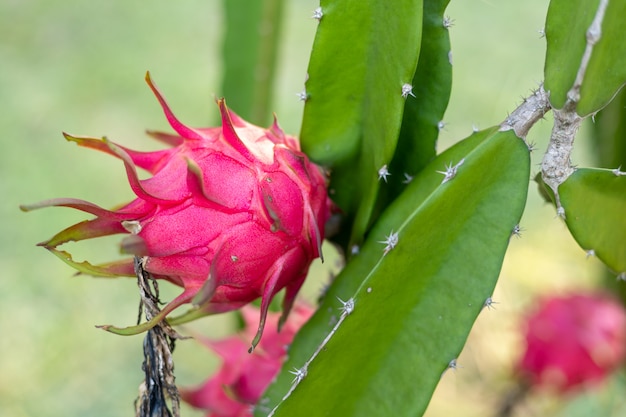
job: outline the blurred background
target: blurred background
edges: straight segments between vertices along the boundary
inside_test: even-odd
[[[159,106],[142,78],[148,69],[180,119],[191,126],[207,126],[217,119],[216,97],[222,78],[221,49],[223,30],[221,2],[209,0],[131,2],[115,0],[105,2],[22,0],[5,0],[0,3],[0,191],[0,225],[0,414],[4,416],[86,416],[101,417],[134,415],[133,404],[141,380],[142,336],[121,337],[94,328],[98,324],[132,325],[137,318],[138,296],[135,281],[74,277],[71,268],[34,244],[87,217],[69,209],[50,209],[24,214],[17,205],[57,197],[77,197],[109,208],[132,198],[121,163],[110,156],[80,148],[64,140],[60,132],[107,137],[133,149],[150,150],[159,146],[144,134],[145,128],[169,130]],[[443,376],[426,416],[489,416],[512,387],[511,372],[524,347],[519,322],[536,296],[597,287],[603,278],[603,266],[577,246],[552,208],[542,202],[532,182],[520,239],[513,237],[495,294],[496,308],[482,312],[458,362],[462,367]],[[454,66],[453,91],[439,146],[442,150],[471,133],[473,126],[483,128],[500,123],[541,81],[545,42],[541,36],[548,0],[452,1],[447,13],[455,24],[451,29]],[[296,94],[301,91],[317,22],[310,16],[319,3],[314,0],[292,0],[286,4],[272,109],[287,133],[298,134],[303,106]],[[516,411],[518,416],[626,415],[626,407],[619,402],[626,384],[619,374],[600,389],[563,401],[548,393],[536,393]],[[206,379],[219,363],[209,351],[190,340],[179,342],[174,355],[179,386],[195,385]],[[115,238],[69,246],[76,259],[104,261],[117,257]],[[229,333],[235,319],[230,314],[195,322],[192,328],[217,338]],[[549,136],[549,119],[534,127],[528,139],[538,145],[533,157],[534,176]],[[592,165],[586,128],[579,133],[573,162],[581,166]],[[316,265],[313,273],[322,278],[307,284],[307,293],[316,294],[332,265]],[[164,300],[177,295],[177,289],[162,286]],[[200,416],[204,413],[185,407],[183,416]]]

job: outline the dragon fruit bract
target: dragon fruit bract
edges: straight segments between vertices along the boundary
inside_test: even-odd
[[[259,327],[253,345],[259,342],[270,302],[277,292],[286,287],[283,308],[284,321],[313,259],[320,257],[324,226],[329,214],[325,175],[300,150],[297,139],[284,134],[276,122],[267,130],[245,122],[227,108],[223,99],[218,101],[223,126],[214,128],[193,128],[183,125],[173,114],[147,73],[146,80],[159,101],[170,124],[178,135],[150,132],[152,136],[169,144],[171,148],[153,152],[136,152],[103,139],[65,135],[67,139],[82,146],[106,152],[123,160],[130,185],[137,198],[121,208],[110,211],[85,201],[73,199],[54,199],[21,208],[25,210],[53,206],[65,206],[93,214],[97,218],[73,225],[41,244],[79,271],[98,276],[134,276],[132,259],[97,266],[84,262],[75,262],[68,253],[57,249],[62,243],[121,233],[131,234],[122,241],[123,252],[143,257],[143,268],[158,278],[167,280],[184,288],[183,292],[166,306],[158,317],[143,325],[125,329],[107,328],[121,334],[130,334],[150,328],[180,305],[193,302],[198,316],[236,309],[262,296]],[[135,167],[143,168],[152,174],[151,178],[139,180]]]

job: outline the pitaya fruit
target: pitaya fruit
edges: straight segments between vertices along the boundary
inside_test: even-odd
[[[242,334],[218,341],[202,340],[204,344],[220,356],[223,361],[221,368],[209,379],[200,386],[192,389],[180,389],[181,398],[194,407],[208,411],[207,417],[252,417],[252,409],[270,383],[278,373],[295,334],[313,313],[313,309],[303,303],[297,303],[288,321],[281,332],[277,332],[275,324],[279,319],[279,313],[269,313],[267,319],[270,326],[253,354],[247,354],[247,341],[254,331],[258,309],[246,305],[241,311],[244,319],[244,328]]]
[[[152,136],[170,145],[169,149],[152,152],[140,152],[127,149],[108,140],[64,134],[65,138],[79,145],[108,153],[123,160],[130,186],[138,198],[120,208],[110,211],[83,200],[71,199],[55,199],[28,206],[22,206],[23,210],[53,206],[69,207],[93,214],[96,218],[73,225],[40,244],[81,272],[97,276],[134,276],[132,259],[97,265],[73,261],[70,254],[56,248],[63,243],[122,233],[130,234],[122,242],[122,252],[143,257],[143,268],[155,276],[183,287],[184,291],[163,308],[162,312],[147,323],[123,329],[105,326],[108,330],[123,334],[134,334],[152,327],[180,305],[191,302],[195,305],[188,317],[231,311],[262,296],[259,325],[252,346],[259,342],[271,300],[281,289],[286,288],[283,305],[283,322],[286,317],[314,259],[320,256],[325,224],[330,211],[325,174],[301,152],[298,140],[285,134],[275,121],[268,130],[247,123],[227,108],[224,99],[217,100],[223,125],[215,128],[192,128],[180,123],[147,73],[146,81],[158,99],[171,126],[178,135],[156,132],[147,132]],[[138,179],[136,167],[149,171],[153,177],[143,180]]]
[[[532,386],[546,386],[564,392],[580,386],[602,381],[614,370],[623,363],[626,355],[626,313],[622,305],[608,296],[589,294],[574,294],[569,296],[549,298],[543,301],[536,312],[527,321],[526,339],[527,347],[519,366],[523,379]]]

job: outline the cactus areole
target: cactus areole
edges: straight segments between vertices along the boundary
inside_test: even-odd
[[[182,287],[183,292],[163,308],[158,316],[141,325],[122,329],[104,326],[108,330],[122,334],[134,334],[152,327],[185,302],[195,305],[187,315],[194,317],[233,310],[261,297],[260,321],[253,345],[257,344],[261,336],[269,305],[275,294],[285,287],[282,321],[286,318],[313,260],[321,255],[324,225],[329,215],[329,204],[324,173],[302,153],[297,139],[283,133],[276,121],[267,130],[248,123],[228,109],[223,99],[217,100],[223,126],[212,128],[193,128],[183,125],[173,113],[147,73],[146,80],[159,101],[168,120],[177,135],[155,132],[148,133],[172,147],[152,152],[136,152],[103,139],[65,135],[69,141],[113,155],[123,161],[130,185],[137,198],[118,209],[111,211],[78,199],[55,199],[22,208],[26,210],[52,206],[70,207],[95,215],[94,219],[76,224],[62,231],[41,245],[81,272],[98,276],[134,276],[132,258],[101,265],[73,261],[69,253],[56,249],[63,243],[116,234],[129,234],[122,240],[122,252],[143,258],[143,268],[157,278],[166,280]],[[137,178],[137,166],[153,175],[144,181]]]

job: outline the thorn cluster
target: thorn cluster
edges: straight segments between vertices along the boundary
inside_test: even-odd
[[[387,176],[389,176],[391,175],[388,170],[387,164],[384,164],[378,171],[378,180],[384,179],[385,183],[387,182]]]
[[[457,363],[457,358],[453,358],[448,364],[446,368],[442,373],[440,378],[442,378],[445,373],[450,369],[455,370],[462,367]]]
[[[494,304],[498,304],[498,303],[494,301],[492,297],[488,297],[485,301],[483,305],[483,309],[485,307],[489,309],[495,309]]]
[[[305,366],[301,368],[295,368],[291,371],[288,371],[295,376],[292,382],[292,383],[297,384],[298,384],[305,378],[307,374],[307,370]]]
[[[351,314],[354,310],[355,305],[355,301],[353,297],[344,302],[341,298],[337,297],[337,298],[343,306],[339,308],[343,314],[347,315]]]
[[[384,255],[385,255],[390,251],[395,248],[398,242],[398,232],[394,233],[393,230],[389,234],[384,241],[380,241],[378,242],[386,245],[384,249]]]
[[[448,369],[452,369],[455,370],[461,367],[459,364],[458,366],[457,359],[455,358],[451,360],[448,365]]]
[[[613,170],[612,169],[612,173],[616,176],[626,176],[626,171],[621,171],[621,164],[619,167]]]
[[[309,96],[306,90],[302,90],[302,91],[296,94],[300,101],[304,101],[305,102],[308,100]]]
[[[317,7],[313,12],[312,18],[318,20],[320,22],[323,16],[323,12],[321,7]]]
[[[401,90],[401,94],[403,98],[407,98],[409,95],[413,97],[416,97],[413,92],[413,87],[411,84],[407,83],[406,83],[404,85],[403,83]]]
[[[446,170],[444,171],[436,171],[439,173],[444,175],[444,179],[442,180],[442,184],[443,184],[449,181],[455,177],[458,169],[464,162],[464,158],[457,163],[457,164],[453,166],[451,162],[449,165],[446,165]]]

